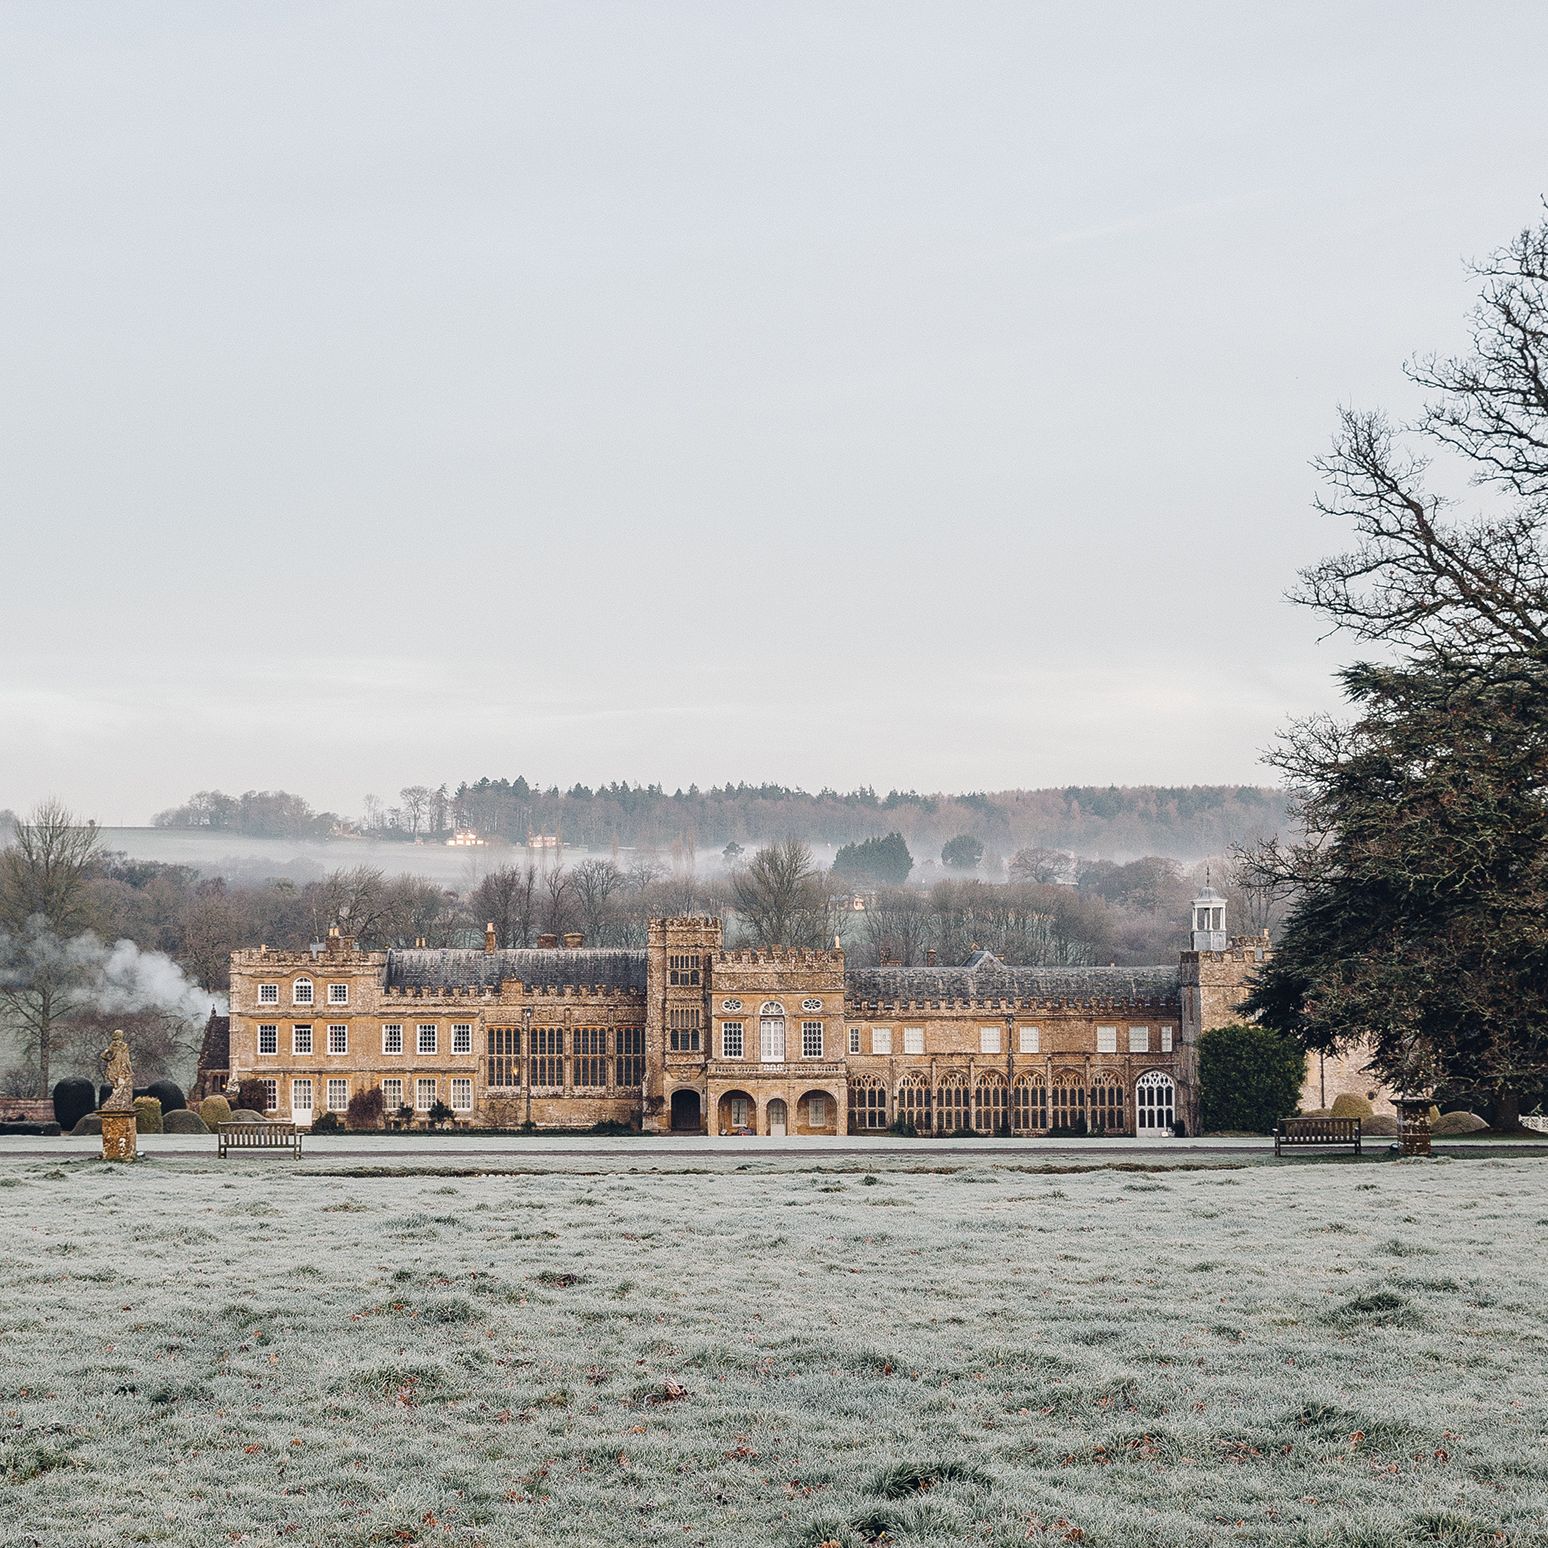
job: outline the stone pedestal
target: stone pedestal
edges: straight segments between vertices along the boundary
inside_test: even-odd
[[[98,1115],[101,1123],[101,1134],[104,1160],[131,1162],[137,1158],[137,1124],[134,1112],[100,1110]]]
[[[1430,1156],[1432,1152],[1428,1113],[1432,1100],[1428,1095],[1417,1097],[1396,1096],[1393,1100],[1399,1116],[1399,1129],[1400,1151],[1403,1156]]]

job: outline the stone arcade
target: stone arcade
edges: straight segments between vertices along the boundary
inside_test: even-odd
[[[1231,937],[1224,928],[1224,898],[1208,891],[1193,903],[1192,942],[1174,967],[1013,967],[980,950],[959,966],[847,968],[842,950],[726,948],[720,920],[700,917],[652,920],[645,950],[587,950],[579,936],[542,937],[536,949],[498,949],[491,928],[483,948],[364,951],[336,928],[308,951],[242,950],[231,955],[231,1017],[212,1020],[200,1061],[200,1089],[219,1091],[238,1078],[264,1081],[268,1110],[307,1125],[322,1111],[343,1112],[354,1092],[380,1086],[389,1114],[405,1110],[421,1123],[439,1103],[459,1122],[505,1127],[584,1128],[608,1120],[656,1132],[836,1135],[909,1122],[920,1132],[1170,1134],[1175,1123],[1197,1132],[1197,1041],[1202,1032],[1232,1020],[1250,974],[1268,955],[1267,937]]]

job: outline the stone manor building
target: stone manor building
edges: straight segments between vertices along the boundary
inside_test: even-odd
[[[1270,950],[1266,937],[1227,935],[1224,898],[1209,890],[1193,902],[1191,942],[1174,966],[1018,968],[978,950],[959,966],[847,968],[842,950],[728,948],[719,919],[696,917],[653,920],[645,950],[587,949],[580,936],[542,937],[536,949],[498,949],[491,926],[483,948],[364,951],[336,928],[307,951],[245,950],[232,953],[229,1025],[213,1023],[200,1060],[200,1088],[209,1093],[253,1077],[263,1082],[269,1112],[305,1125],[325,1110],[342,1114],[354,1092],[379,1086],[388,1112],[421,1123],[440,1105],[470,1125],[579,1129],[608,1120],[653,1132],[831,1136],[907,1122],[923,1132],[1165,1134],[1178,1125],[1197,1133],[1197,1041],[1202,1032],[1231,1021],[1248,979]]]

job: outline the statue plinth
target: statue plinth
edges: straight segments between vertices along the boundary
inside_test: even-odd
[[[101,1129],[103,1160],[131,1162],[137,1160],[137,1123],[133,1109],[127,1112],[105,1108],[99,1110]]]

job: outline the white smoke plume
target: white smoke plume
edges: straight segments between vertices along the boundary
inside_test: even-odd
[[[63,939],[37,921],[20,936],[0,934],[0,986],[21,988],[45,976],[65,986],[73,1008],[96,1010],[107,1016],[159,1011],[188,1022],[203,1021],[213,1005],[224,1014],[228,997],[199,988],[172,958],[161,951],[145,951],[126,938],[109,945],[91,931]]]

